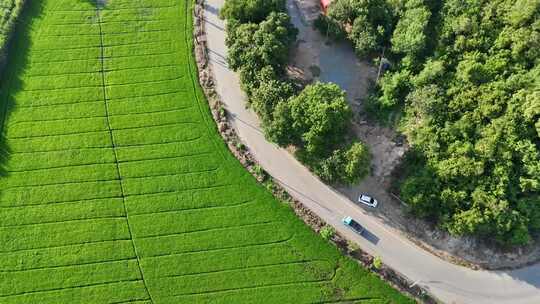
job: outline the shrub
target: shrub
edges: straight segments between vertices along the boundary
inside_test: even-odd
[[[326,225],[320,229],[319,233],[323,239],[328,240],[332,239],[336,232],[334,228],[332,226]]]
[[[373,266],[375,269],[380,270],[383,264],[382,259],[378,256],[376,256],[373,261]]]
[[[343,178],[346,183],[352,184],[358,182],[362,178],[369,174],[370,171],[371,155],[367,146],[360,142],[354,142],[344,153],[344,163]]]

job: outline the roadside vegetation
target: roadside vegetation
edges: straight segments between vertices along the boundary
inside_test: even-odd
[[[6,53],[7,44],[12,32],[14,31],[15,23],[21,11],[24,4],[25,0],[0,0],[0,73],[5,63],[7,54]]]
[[[301,222],[287,205],[280,203],[251,176],[229,152],[219,135],[197,80],[192,45],[192,2],[181,0],[114,0],[97,9],[93,0],[42,0],[28,2],[11,47],[10,59],[2,78],[0,93],[4,117],[2,128],[2,176],[0,180],[0,298],[1,304],[30,303],[138,303],[316,303],[365,301],[381,303],[414,303],[340,252]]]
[[[393,65],[384,75],[367,101],[367,109],[384,121],[392,120],[407,137],[411,147],[399,174],[400,197],[409,204],[414,214],[432,221],[456,235],[476,235],[503,245],[525,245],[540,228],[540,2],[535,0],[458,1],[388,0],[334,0],[327,17],[318,21],[319,28],[338,38],[349,38],[359,56],[379,57],[383,50]]]
[[[285,74],[285,69],[292,44],[295,42],[297,31],[292,25],[286,12],[284,0],[265,1],[227,0],[220,16],[227,20],[227,44],[229,48],[228,61],[230,67],[239,72],[243,89],[247,93],[251,106],[261,119],[264,131],[267,138],[283,147],[294,146],[299,159],[311,168],[313,172],[327,182],[352,184],[357,182],[369,173],[370,163],[370,152],[363,143],[352,140],[348,135],[352,112],[345,98],[345,93],[335,84],[315,83],[302,88],[288,80]]]

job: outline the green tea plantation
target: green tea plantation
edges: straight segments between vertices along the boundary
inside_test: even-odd
[[[313,232],[296,217],[289,207],[277,201],[247,173],[229,152],[219,136],[198,82],[192,52],[192,2],[185,0],[112,0],[95,2],[87,0],[30,0],[20,17],[0,87],[2,118],[0,197],[0,304],[125,303],[414,303],[359,266]]]

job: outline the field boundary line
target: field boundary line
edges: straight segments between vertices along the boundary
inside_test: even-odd
[[[130,20],[126,20],[110,21],[104,22],[101,24],[120,23],[131,22],[135,23],[142,22],[159,22],[163,20],[172,21],[176,20],[173,18],[161,18],[159,19],[144,19],[136,20],[134,19]],[[67,22],[63,23],[52,23],[48,25],[54,26],[75,25],[88,25],[88,23],[74,22]]]
[[[222,247],[215,248],[209,249],[202,249],[186,251],[179,251],[171,253],[165,254],[158,254],[145,257],[148,259],[157,258],[164,258],[168,257],[186,255],[204,253],[208,253],[222,251],[226,251],[242,249],[250,248],[255,247],[264,247],[271,246],[284,245],[295,237],[295,234],[293,234],[284,239],[269,242],[265,243],[256,243],[243,245]]]
[[[46,48],[33,50],[34,53],[44,52],[57,51],[81,50],[86,49],[96,49],[100,47],[100,45],[89,45],[87,46],[74,47],[52,48]],[[150,41],[134,43],[116,44],[107,45],[103,45],[103,48],[117,47],[139,45],[137,46],[148,44],[153,44],[167,42],[172,42],[169,40],[156,40],[154,41]]]
[[[17,109],[19,109],[32,108],[32,109],[44,107],[64,106],[72,105],[76,105],[84,103],[95,103],[102,102],[102,100],[85,100],[87,101],[68,102],[64,103],[48,104],[32,104],[32,102],[29,102],[29,105],[17,105]]]
[[[266,222],[248,223],[233,226],[229,226],[213,227],[199,229],[195,230],[191,230],[180,232],[160,234],[147,235],[147,236],[140,237],[140,239],[147,239],[163,237],[167,237],[181,235],[198,233],[219,230],[232,229],[244,227],[261,226],[275,223],[279,223],[279,221],[264,221]]]
[[[175,5],[163,6],[151,6],[131,7],[127,7],[112,9],[108,9],[108,11],[115,12],[113,11],[129,10],[148,9],[167,9],[180,6],[177,4],[173,4]],[[76,13],[81,12],[88,12],[88,10],[80,9],[75,9],[71,10],[56,10],[55,13],[60,12],[72,12]]]
[[[169,213],[181,213],[187,211],[207,210],[210,209],[222,209],[227,208],[236,207],[249,204],[255,202],[255,200],[250,200],[246,201],[243,201],[239,203],[237,203],[226,205],[214,205],[203,207],[193,207],[181,209],[175,209],[159,211],[150,212],[146,212],[136,213],[132,215],[133,217],[138,216],[142,216],[158,214]]]
[[[5,298],[19,296],[34,294],[39,293],[53,292],[56,291],[69,290],[81,288],[85,288],[98,286],[102,286],[119,283],[132,282],[137,282],[142,281],[143,283],[145,282],[141,279],[128,279],[124,280],[120,280],[105,282],[88,284],[84,285],[75,286],[59,288],[53,288],[41,290],[29,291],[16,293],[12,294],[0,295],[0,298]]]
[[[259,284],[255,285],[246,287],[232,288],[220,289],[211,291],[197,292],[188,293],[180,294],[175,294],[168,297],[170,298],[195,296],[208,295],[212,295],[230,292],[240,291],[247,290],[264,289],[269,288],[290,286],[301,285],[306,285],[311,284],[315,285],[326,284],[330,284],[331,280],[322,279],[318,280],[310,280],[294,282],[285,283]]]
[[[118,145],[117,148],[136,148],[150,146],[160,146],[169,144],[184,143],[190,143],[199,140],[204,137],[200,135],[196,137],[184,140],[176,140],[163,143],[163,142],[152,143],[136,144],[128,144]],[[56,149],[46,150],[24,151],[15,151],[10,154],[29,154],[40,153],[61,152],[96,149],[113,149],[109,146],[91,146],[89,147],[83,147],[67,149]],[[23,139],[14,139],[17,140],[25,140]]]
[[[182,274],[173,274],[160,276],[159,278],[169,278],[190,277],[201,275],[208,275],[235,272],[246,270],[251,270],[269,268],[277,268],[281,266],[297,265],[301,265],[313,263],[322,262],[328,263],[328,261],[320,259],[315,259],[311,260],[295,260],[287,262],[274,263],[270,264],[265,264],[249,266],[242,266],[225,269],[200,272],[195,273],[195,272],[188,273]]]
[[[99,217],[83,218],[69,219],[65,220],[53,221],[43,222],[29,223],[13,225],[6,225],[0,226],[0,230],[5,229],[7,230],[15,228],[24,227],[44,225],[48,225],[63,224],[77,222],[91,221],[108,220],[117,220],[122,219],[125,217],[123,216],[97,216]],[[2,272],[1,269],[0,272]]]
[[[122,203],[125,215],[125,219],[136,260],[137,266],[142,283],[151,303],[155,303],[146,283],[143,270],[142,269],[139,254],[134,239],[131,225],[129,219],[128,211],[126,205],[124,192],[124,187],[118,161],[118,155],[114,137],[110,122],[109,113],[109,107],[107,99],[106,83],[105,78],[104,52],[103,33],[101,21],[102,21],[100,6],[96,4],[96,14],[100,37],[100,56],[101,72],[100,72],[102,84],[103,100],[105,105],[106,119],[116,166],[116,172],[118,176],[118,181],[120,188],[122,200]]]
[[[99,165],[110,165],[115,163],[113,162],[103,162],[99,163],[82,163],[78,164],[62,165],[49,167],[35,168],[27,169],[19,170],[21,169],[13,170],[8,170],[8,172],[13,173],[22,173],[33,172],[43,170],[51,170],[60,169],[81,167],[85,167]],[[137,159],[124,161],[119,161],[120,164],[128,164],[140,162],[153,161],[165,160],[195,157],[199,157],[207,156],[213,154],[213,151],[205,151],[200,153],[194,154],[187,154],[175,156],[160,157],[154,158]]]
[[[73,204],[89,204],[90,201],[104,201],[121,199],[120,195],[115,197],[107,197],[103,198],[89,199],[81,201],[72,201],[58,202],[54,202],[39,204],[22,205],[8,206],[0,206],[0,209],[8,209],[27,208],[47,208],[43,206],[57,205],[61,205],[66,204],[64,205]]]
[[[110,35],[120,35],[129,34],[148,33],[165,32],[169,32],[173,30],[169,28],[165,28],[167,29],[144,30],[135,32],[115,32],[105,33],[103,34]],[[40,36],[45,38],[52,37],[56,38],[60,37],[64,37],[67,38],[83,36],[99,36],[99,34],[87,33],[84,33],[80,34],[71,34],[67,35],[57,34],[52,34]]]
[[[51,246],[45,246],[32,248],[20,249],[16,249],[8,251],[4,251],[0,252],[0,256],[5,255],[16,254],[22,252],[32,251],[37,250],[52,250],[65,247],[83,246],[87,245],[107,243],[113,243],[125,241],[126,242],[131,241],[131,239],[127,239],[126,237],[125,239],[119,238],[121,239],[102,240],[82,242],[80,243],[75,243],[59,245]]]
[[[91,262],[87,262],[75,264],[74,264],[47,266],[33,268],[5,270],[0,270],[0,273],[17,273],[21,272],[34,271],[48,269],[55,269],[72,267],[83,266],[95,265],[110,264],[123,262],[128,261],[133,261],[137,258],[133,257],[128,257],[115,260],[108,260]]]
[[[179,67],[180,68],[184,66],[180,64],[164,64],[162,65],[157,65],[138,67],[118,68],[105,70],[105,72],[116,72],[134,70],[140,70],[149,69],[151,70],[157,68],[175,68]],[[24,76],[28,78],[49,77],[59,77],[66,76],[94,74],[101,72],[102,71],[98,69],[98,70],[79,72],[56,73],[48,74],[30,74]],[[130,58],[138,55],[128,55],[121,58]],[[69,62],[69,60],[63,60],[61,61],[56,61],[60,63]],[[164,55],[171,55],[164,53],[162,54],[158,54],[155,56]],[[90,59],[94,59],[97,61],[102,58],[91,58]],[[140,56],[146,57],[151,56],[145,54]],[[83,59],[79,61],[90,61],[87,59]],[[173,54],[177,52],[175,51],[170,53]],[[131,82],[127,84],[132,84]],[[116,56],[113,58],[117,58]]]
[[[108,130],[97,130],[95,131],[91,131],[75,132],[58,134],[46,135],[25,136],[17,137],[6,137],[6,139],[11,140],[22,140],[29,139],[29,140],[37,138],[44,138],[62,136],[78,135],[94,133],[99,133],[108,132]],[[184,122],[177,122],[167,123],[156,125],[141,126],[121,128],[111,128],[111,131],[138,130],[139,129],[156,128],[165,127],[173,125],[192,124],[198,124],[198,121],[188,121]]]

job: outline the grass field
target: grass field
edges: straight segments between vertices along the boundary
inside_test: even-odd
[[[294,216],[289,207],[279,203],[251,177],[229,153],[217,133],[206,103],[197,84],[191,50],[191,3],[184,0],[110,0],[104,8],[97,8],[90,0],[42,0],[29,2],[15,37],[1,87],[3,129],[0,191],[0,303],[138,303],[341,303],[347,300],[362,303],[408,303],[412,302],[358,266],[316,235]]]

